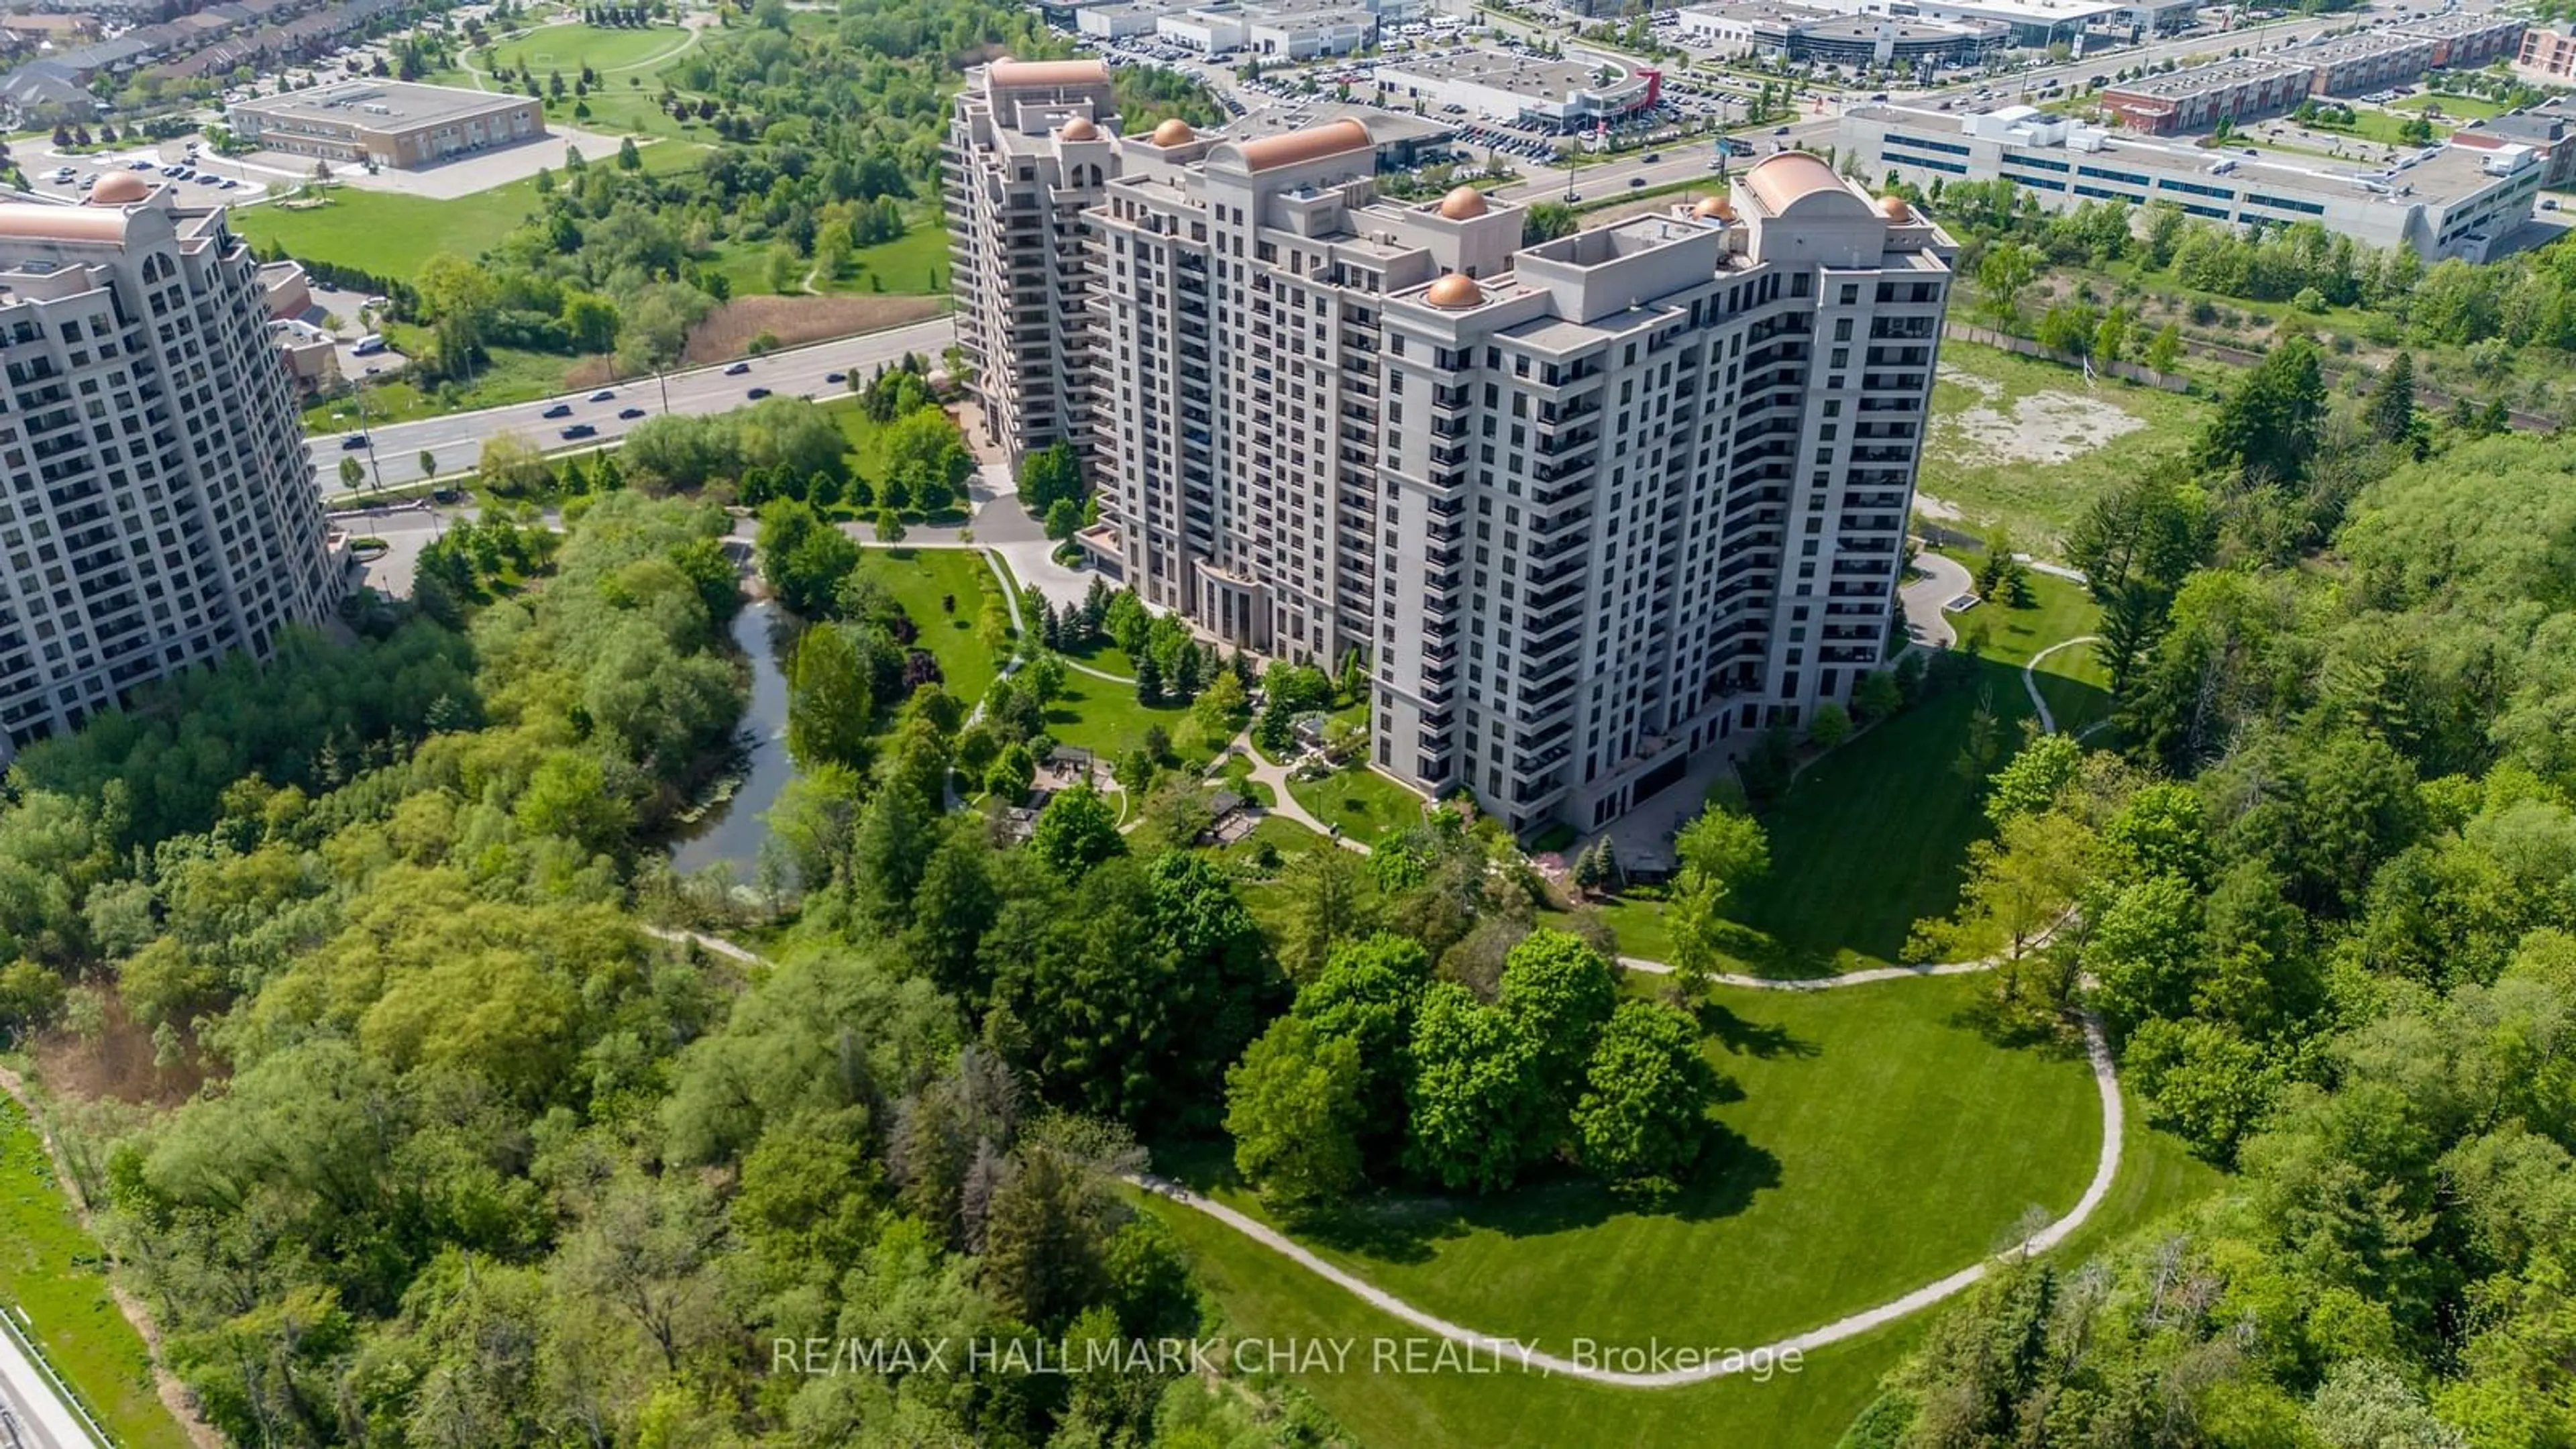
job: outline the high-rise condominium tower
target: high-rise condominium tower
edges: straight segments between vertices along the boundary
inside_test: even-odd
[[[958,98],[945,153],[945,201],[951,228],[952,276],[959,344],[968,358],[988,440],[1004,447],[1012,459],[1082,434],[1088,374],[1080,300],[1088,291],[1080,226],[1082,210],[1097,201],[1114,165],[1115,104],[1107,67],[1100,61],[1023,62],[1000,60],[985,67]]]
[[[0,358],[9,384],[0,397],[0,565],[0,755],[126,701],[137,684],[244,649],[266,655],[285,625],[328,618],[342,591],[284,367],[269,340],[253,258],[217,209],[179,206],[173,187],[154,188],[130,171],[103,178],[85,206],[0,204]]]
[[[1089,461],[1103,520],[1082,541],[1142,595],[1249,649],[1332,664],[1359,650],[1375,678],[1373,765],[1425,791],[1464,787],[1517,830],[1559,820],[1590,830],[1683,776],[1694,753],[1775,722],[1798,725],[1884,660],[1954,245],[1896,198],[1880,203],[1804,152],[1766,157],[1717,198],[1523,247],[1523,209],[1464,188],[1429,203],[1380,198],[1374,141],[1360,119],[1240,143],[1173,125],[1076,153],[1067,117],[1052,144],[1105,172],[1079,232],[1089,254],[1056,310],[1090,322],[1067,346],[1088,361]]]

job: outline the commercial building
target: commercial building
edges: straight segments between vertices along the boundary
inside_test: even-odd
[[[1249,53],[1293,59],[1355,53],[1376,40],[1380,25],[1410,18],[1421,10],[1422,0],[1120,0],[1109,4],[1085,6],[1069,12],[1072,28],[1099,43],[1148,36],[1209,54]]]
[[[262,150],[405,170],[428,166],[454,157],[539,138],[546,134],[542,105],[536,98],[399,82],[355,79],[290,93],[238,102],[228,108],[227,119],[237,137]]]
[[[265,656],[288,626],[327,620],[340,600],[342,573],[324,522],[286,373],[268,339],[258,266],[218,209],[182,205],[176,189],[124,171],[102,178],[86,206],[0,205],[0,363],[7,375],[7,408],[0,412],[0,460],[8,479],[0,510],[0,755],[130,701],[138,685],[244,650]]]
[[[2517,68],[2532,77],[2563,82],[2576,82],[2576,27],[2562,21],[2550,25],[2530,27],[2523,36],[2515,62]]]
[[[1857,15],[1796,6],[1762,5],[1686,9],[1675,12],[1679,27],[1694,40],[1732,54],[1752,54],[1853,67],[1912,67],[1920,71],[1985,63],[2008,47],[2011,28],[1998,21],[1949,21],[1877,15]]]
[[[1815,0],[1818,8],[1854,15],[1876,14],[1911,19],[1999,23],[2007,27],[2012,46],[2039,48],[2058,43],[2079,44],[2091,33],[2119,34],[2130,27],[2130,12],[2134,10],[2152,20],[2166,9],[2143,0],[2136,5],[2124,5],[2118,0]]]
[[[1954,247],[1899,201],[1883,207],[1804,152],[1767,157],[1718,197],[1523,249],[1521,210],[1464,187],[1432,202],[1397,202],[1377,194],[1377,141],[1365,120],[1242,141],[1172,125],[1114,142],[1115,171],[1082,221],[1091,259],[1058,309],[1087,311],[1092,472],[1101,521],[1078,541],[1146,598],[1245,648],[1301,660],[1369,659],[1376,684],[1372,764],[1425,792],[1465,788],[1515,830],[1562,820],[1588,830],[1686,775],[1693,758],[1777,720],[1796,725],[1883,661]]]
[[[2309,97],[2352,96],[2412,82],[2430,69],[2477,68],[2518,53],[2528,25],[2519,18],[2445,13],[2347,35],[2319,37],[2268,56],[2235,58],[2116,84],[2101,91],[2096,101],[2130,129],[2157,136],[2208,131],[2221,120],[2241,121],[2288,111]]]
[[[1084,433],[1082,406],[1089,363],[1082,308],[1067,302],[1088,292],[1081,212],[1101,198],[1104,181],[1115,172],[1115,99],[1108,67],[1099,60],[1023,62],[1003,58],[970,75],[953,113],[943,166],[958,343],[970,360],[987,438],[1018,457]]]
[[[2576,184],[2576,107],[2570,107],[2567,97],[2554,97],[2527,109],[2472,123],[2449,138],[2453,147],[2476,151],[2502,151],[2515,146],[2527,147],[2536,155],[2544,189],[2560,189]]]
[[[2011,180],[2053,211],[2095,200],[2174,203],[2189,215],[2245,227],[2311,224],[2374,247],[2411,249],[2426,259],[2488,260],[2530,217],[2547,172],[2540,152],[2526,144],[2429,146],[2381,169],[2340,168],[2325,160],[2243,156],[2111,132],[2020,106],[1967,117],[1882,103],[1847,110],[1838,143],[1870,175],[1890,174],[1925,187],[1962,180]]]
[[[1453,105],[1474,116],[1563,132],[1583,131],[1654,105],[1660,96],[1661,72],[1593,54],[1574,53],[1567,59],[1555,60],[1513,52],[1464,47],[1441,52],[1381,60],[1374,76],[1388,101],[1419,100],[1434,113]]]

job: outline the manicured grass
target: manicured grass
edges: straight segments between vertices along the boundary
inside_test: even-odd
[[[1997,718],[1997,763],[2018,746],[2020,722],[2032,715],[2021,666],[2045,646],[2093,632],[2098,613],[2081,587],[2034,574],[2030,609],[1987,604],[1952,618],[1964,639],[1983,634],[1982,656],[1973,677],[1932,694],[1804,767],[1784,796],[1763,813],[1773,863],[1767,875],[1747,888],[1734,913],[1741,926],[1734,969],[1766,976],[1814,976],[1898,962],[1913,922],[1954,908],[1970,843],[1987,832],[1979,792],[1953,768],[1981,703]],[[2033,674],[2066,728],[2080,728],[2109,712],[2100,666],[2089,645],[2052,654]],[[1635,888],[1599,907],[1625,954],[1669,962],[1672,948],[1659,892]]]
[[[1491,1374],[1400,1371],[1406,1351],[1428,1353],[1437,1342],[1192,1209],[1140,1193],[1145,1209],[1172,1230],[1191,1266],[1193,1279],[1212,1294],[1223,1313],[1222,1333],[1229,1338],[1355,1342],[1342,1371],[1289,1374],[1358,1444],[1416,1449],[1491,1449],[1495,1446],[1765,1445],[1791,1449],[1831,1445],[1876,1394],[1878,1381],[1921,1337],[1921,1318],[1806,1356],[1797,1374],[1776,1373],[1765,1383],[1742,1377],[1676,1390],[1638,1392],[1507,1369]],[[1565,1354],[1576,1328],[1569,1324],[1539,1346]],[[1722,1341],[1692,1334],[1689,1345],[1724,1347]],[[1677,1275],[1697,1275],[1700,1264],[1674,1264]],[[1381,1367],[1378,1344],[1391,1355]]]
[[[1159,725],[1167,735],[1176,734],[1187,713],[1186,706],[1170,705],[1148,708],[1138,700],[1134,687],[1067,670],[1064,692],[1047,707],[1046,730],[1060,743],[1091,749],[1102,760],[1113,760],[1144,744],[1145,731]]]
[[[1386,831],[1419,823],[1422,812],[1422,797],[1364,766],[1354,765],[1317,782],[1290,780],[1288,789],[1296,802],[1327,825],[1338,825],[1346,836],[1366,843]]]
[[[669,60],[689,48],[688,31],[674,25],[632,29],[595,27],[585,24],[541,26],[516,39],[500,41],[475,60],[487,72],[526,65],[543,84],[551,71],[561,71],[569,88],[587,63],[613,87],[622,83],[619,73],[632,70],[649,75],[659,61]]]
[[[2033,1207],[2058,1217],[2080,1197],[2101,1145],[2099,1104],[2085,1065],[2074,1053],[1997,1047],[1966,1019],[1988,984],[1972,978],[1925,978],[1812,994],[1717,989],[1704,1011],[1710,1058],[1742,1088],[1717,1114],[1729,1131],[1690,1189],[1665,1210],[1633,1209],[1584,1178],[1535,1183],[1490,1200],[1400,1198],[1365,1204],[1300,1235],[1320,1253],[1421,1308],[1487,1333],[1562,1343],[1570,1337],[1751,1345],[1818,1326],[1933,1281],[2005,1244]],[[1220,1188],[1241,1208],[1258,1206],[1248,1195]]]
[[[929,650],[939,663],[948,695],[968,705],[982,698],[998,673],[998,663],[976,633],[984,600],[999,587],[981,553],[970,549],[909,549],[898,546],[864,545],[858,572],[882,583],[905,610],[920,631],[916,646]],[[954,597],[954,611],[942,610],[942,597]]]
[[[1976,674],[1862,734],[1807,767],[1763,819],[1770,833],[1772,870],[1747,891],[1741,918],[1762,938],[1747,951],[1748,965],[1764,974],[1807,975],[1895,962],[1914,920],[1954,908],[1969,845],[1987,831],[1978,789],[1952,768],[1982,701],[1998,720],[1998,763],[2018,745],[2020,721],[2032,714],[2019,670],[2037,649],[2093,630],[2096,612],[2079,587],[2040,575],[2031,581],[2037,605],[2021,610],[1988,603],[1953,619],[1965,640],[1982,630],[1988,638]],[[2073,649],[2051,657],[2039,672],[2088,668],[2090,650]],[[2070,709],[2083,702],[2070,691]]]
[[[144,1449],[186,1449],[191,1442],[155,1395],[145,1345],[113,1301],[98,1244],[80,1227],[33,1126],[16,1100],[0,1094],[0,1308],[22,1309],[33,1325],[30,1334],[55,1367],[123,1444]]]
[[[2505,107],[2483,97],[2438,92],[2409,97],[2390,103],[2389,110],[2417,111],[2436,106],[2441,115],[2457,119],[2491,119],[2505,113]]]
[[[279,244],[297,258],[330,262],[401,280],[412,280],[430,257],[444,252],[471,259],[490,249],[539,206],[534,177],[451,199],[435,199],[344,185],[328,188],[326,206],[292,211],[274,203],[238,208],[230,214],[234,229],[253,242]],[[660,170],[694,164],[705,148],[667,142],[640,148],[647,169]],[[590,164],[613,164],[613,157],[590,157]]]
[[[836,292],[882,291],[889,294],[944,295],[948,290],[949,233],[944,223],[933,213],[915,221],[910,230],[898,238],[854,251],[848,272],[824,285],[824,290]]]
[[[2095,497],[2135,471],[2139,459],[2167,453],[2200,430],[2210,407],[2206,401],[2101,377],[2089,387],[2080,371],[1970,343],[1946,340],[1939,351],[1942,376],[1932,398],[1932,429],[1920,472],[1919,490],[1958,509],[1970,527],[2000,523],[2010,528],[2021,547],[2045,557],[2057,555],[2066,531]],[[2086,409],[2114,411],[2142,421],[2144,426],[2053,463],[2000,454],[1992,439],[1959,423],[1959,415],[1976,408],[2014,418],[2026,401],[2044,393],[2079,399]],[[2037,428],[2027,442],[2041,442]]]

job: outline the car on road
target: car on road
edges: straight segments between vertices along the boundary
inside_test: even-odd
[[[771,396],[771,390],[765,387],[755,386],[746,390],[746,397],[754,401]]]
[[[226,190],[234,190],[239,186],[239,182],[231,178],[225,178],[219,182],[219,189]]]
[[[824,381],[828,384],[838,385],[847,383],[847,373],[835,371],[827,374]]]
[[[570,417],[574,411],[569,403],[559,403],[544,410],[542,416],[547,419],[557,419]]]
[[[1644,154],[1642,161],[1647,164],[1651,164],[1661,161],[1660,151],[1649,151]]]
[[[1565,195],[1564,199],[1568,204],[1579,203],[1583,198],[1581,193],[1577,191],[1568,191]]]
[[[620,410],[617,416],[621,420],[631,420],[640,419],[646,416],[646,410],[640,407],[630,407]]]
[[[591,438],[596,436],[598,430],[593,424],[581,423],[560,430],[560,437],[568,441]]]
[[[616,395],[613,389],[601,389],[590,394],[588,400],[595,403],[613,400]]]
[[[347,436],[340,445],[342,451],[354,451],[369,446],[370,440],[367,434],[360,433]]]
[[[746,361],[738,361],[724,368],[724,375],[731,376],[745,375],[751,371],[751,364]]]
[[[1646,185],[1645,177],[1633,174],[1628,180],[1627,185],[1632,188],[1641,188]]]
[[[1772,134],[1775,136],[1786,136],[1790,134],[1791,128],[1784,125],[1775,128]]]

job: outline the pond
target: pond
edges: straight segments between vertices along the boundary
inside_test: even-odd
[[[793,642],[792,619],[772,601],[751,601],[737,613],[730,633],[752,668],[749,702],[738,734],[742,752],[729,797],[709,805],[700,819],[687,826],[672,847],[672,868],[683,876],[720,862],[730,867],[737,882],[750,883],[756,878],[759,853],[769,834],[765,816],[795,772],[784,742],[790,697],[784,659]]]

